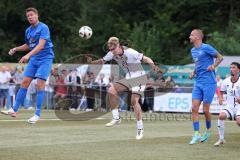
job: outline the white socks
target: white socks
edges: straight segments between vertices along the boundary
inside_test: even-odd
[[[113,109],[112,112],[113,119],[118,120],[119,118],[119,113],[118,109]]]
[[[223,140],[224,138],[224,120],[219,120],[218,118],[218,123],[217,123],[219,134],[220,139]]]
[[[143,129],[143,122],[144,121],[141,120],[137,121],[137,129]]]

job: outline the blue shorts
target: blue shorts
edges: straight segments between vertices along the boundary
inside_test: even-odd
[[[9,89],[0,89],[0,98],[4,97],[7,98],[8,97],[8,93]]]
[[[215,95],[217,85],[215,83],[211,84],[201,84],[197,83],[199,84],[195,84],[193,89],[192,92],[192,99],[194,100],[198,100],[203,101],[204,104],[211,104],[214,97],[214,93]]]
[[[25,77],[38,78],[46,81],[51,71],[52,67],[53,59],[45,59],[41,60],[31,59],[30,60],[28,64],[25,69],[24,74]]]

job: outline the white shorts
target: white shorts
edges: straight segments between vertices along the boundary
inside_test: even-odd
[[[116,82],[117,83],[118,83],[128,88],[128,90],[132,92],[132,94],[137,94],[142,96],[142,98],[145,90],[145,89],[147,81],[147,76],[144,74],[141,75],[131,76],[135,78],[130,78],[128,77],[124,79],[122,79]]]
[[[235,120],[237,116],[240,116],[240,105],[236,105],[235,107],[233,106],[227,106],[223,107],[223,109],[219,112],[223,112],[226,113],[228,119],[233,120]]]
[[[9,96],[14,96],[15,94],[15,85],[10,85],[9,88],[8,93],[9,91]]]

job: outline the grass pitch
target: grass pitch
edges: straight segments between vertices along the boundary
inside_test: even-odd
[[[235,160],[239,159],[240,154],[239,150],[240,144],[240,128],[233,122],[225,122],[226,133],[225,137],[227,142],[223,147],[214,147],[213,145],[218,138],[216,124],[216,115],[212,123],[212,135],[209,141],[205,143],[201,143],[191,146],[188,144],[192,135],[192,124],[190,120],[181,120],[177,121],[171,120],[146,120],[144,123],[145,130],[143,139],[139,141],[135,140],[136,128],[135,120],[123,120],[121,125],[111,128],[107,128],[103,125],[110,120],[110,114],[103,115],[102,119],[85,121],[66,121],[58,120],[54,113],[50,111],[46,111],[42,113],[42,120],[32,126],[25,121],[33,115],[33,111],[21,111],[18,117],[14,119],[8,116],[0,115],[0,160],[30,160],[35,159],[39,160],[46,159],[69,160],[67,159],[90,160],[157,160],[161,159],[168,160],[184,160],[188,159],[201,160],[207,160],[211,159],[224,160],[228,159]],[[204,127],[204,121],[201,119],[202,131]]]

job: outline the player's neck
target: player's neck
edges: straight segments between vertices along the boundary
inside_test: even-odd
[[[36,23],[30,25],[32,25],[32,27],[36,27],[39,23],[39,19]]]
[[[240,77],[238,75],[234,75],[232,76],[231,77],[231,81],[235,83],[238,79]]]
[[[197,48],[198,48],[202,45],[202,41],[197,41],[194,43],[194,47]]]

